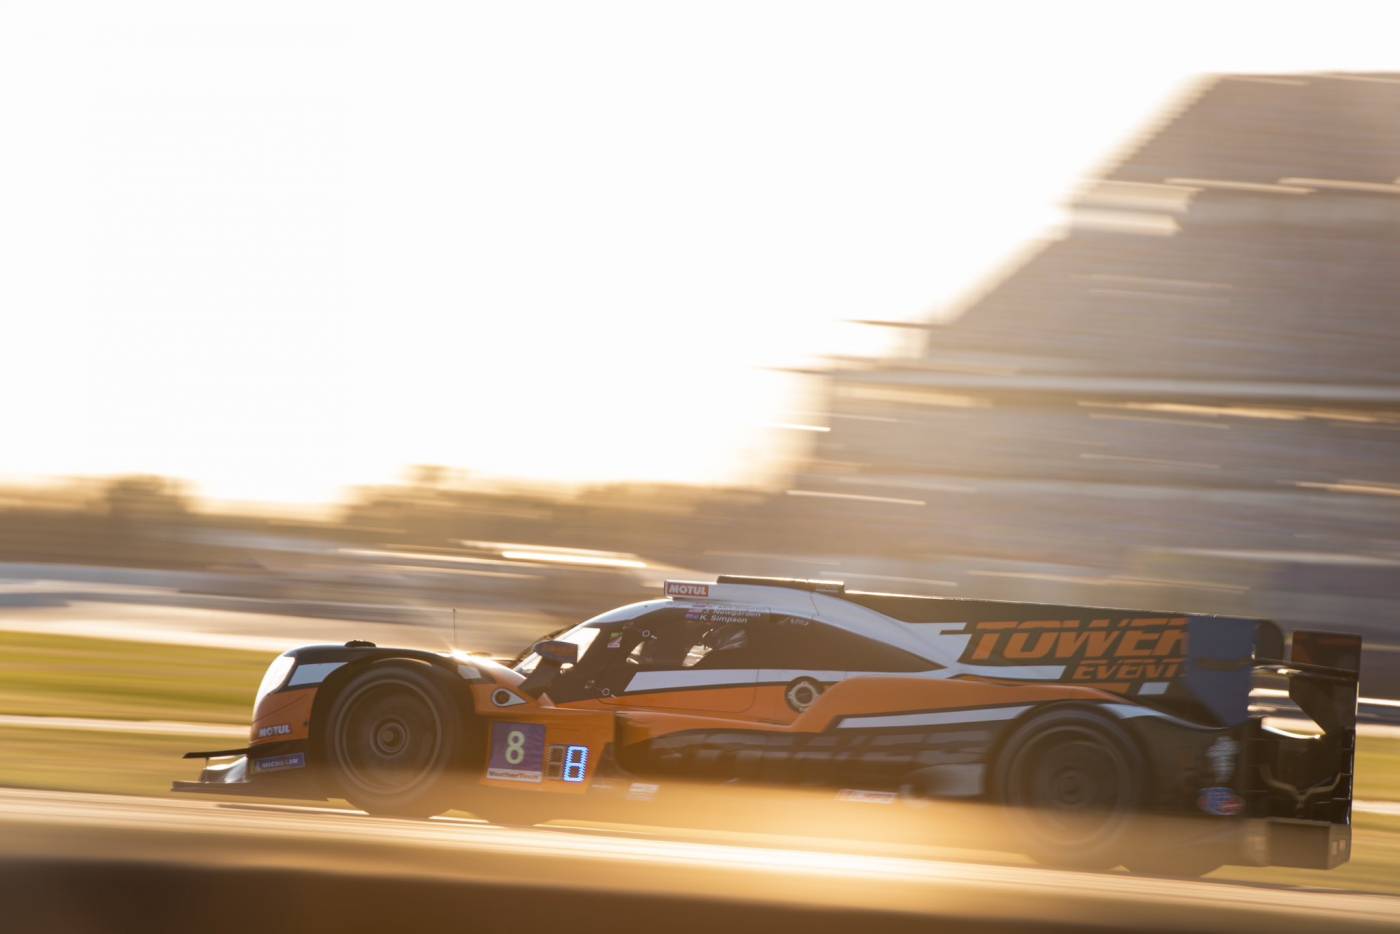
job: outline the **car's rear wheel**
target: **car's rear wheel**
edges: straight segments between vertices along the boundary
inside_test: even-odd
[[[481,819],[500,826],[509,827],[528,827],[551,820],[559,806],[542,806],[539,799],[551,796],[536,794],[524,794],[502,791],[489,791],[484,793],[479,792],[462,807]]]
[[[1147,849],[1126,858],[1123,863],[1127,869],[1136,874],[1186,879],[1202,877],[1225,864],[1211,849],[1180,847],[1164,851]]]
[[[1143,769],[1140,753],[1119,727],[1093,712],[1078,709],[1051,710],[1020,725],[1007,740],[997,761],[995,780],[1001,801],[1015,810],[1009,813],[1024,849],[1034,859],[1045,864],[1072,868],[1106,869],[1120,864],[1141,797]]]
[[[427,817],[451,808],[452,785],[462,776],[466,747],[463,710],[443,678],[425,664],[379,661],[352,679],[337,696],[326,719],[324,738],[325,758],[339,790],[350,803],[372,814]]]

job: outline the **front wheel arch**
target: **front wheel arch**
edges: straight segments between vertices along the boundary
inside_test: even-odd
[[[319,687],[313,702],[308,735],[308,756],[320,788],[327,797],[342,797],[342,791],[333,773],[325,746],[327,740],[327,721],[336,701],[345,688],[363,672],[378,664],[385,663],[414,666],[431,673],[457,703],[462,722],[470,733],[478,733],[481,728],[469,687],[448,664],[409,654],[375,653],[364,658],[356,659],[333,671]],[[480,737],[472,735],[467,738],[467,768],[478,767],[484,760],[483,743],[475,741]]]

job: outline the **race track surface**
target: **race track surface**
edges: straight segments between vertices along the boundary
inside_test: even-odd
[[[17,932],[369,930],[556,931],[705,930],[976,930],[1343,931],[1400,929],[1400,898],[1201,881],[1181,881],[953,861],[928,850],[755,834],[715,833],[624,826],[506,828],[466,819],[396,820],[332,808],[175,798],[144,798],[5,789],[0,790],[0,896],[6,908],[0,930]]]

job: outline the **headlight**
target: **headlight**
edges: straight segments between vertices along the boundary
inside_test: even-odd
[[[267,669],[258,687],[254,703],[254,714],[265,697],[272,692],[282,686],[295,664],[294,656],[283,654],[274,659]]]

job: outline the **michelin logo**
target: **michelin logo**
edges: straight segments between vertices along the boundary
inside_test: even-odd
[[[260,773],[285,770],[305,767],[305,753],[294,753],[286,755],[254,760],[254,771]]]

